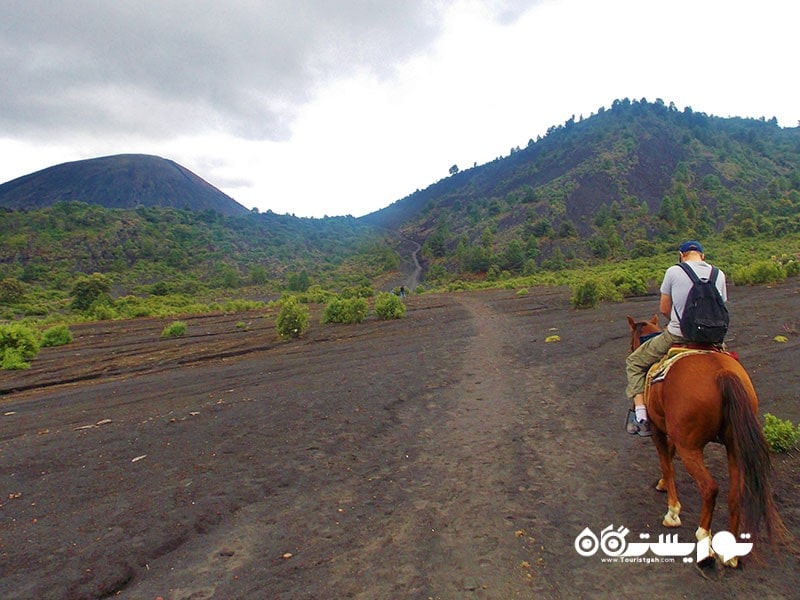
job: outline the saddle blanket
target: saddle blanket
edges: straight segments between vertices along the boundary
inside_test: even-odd
[[[673,346],[661,360],[653,365],[648,371],[647,379],[649,384],[653,384],[663,380],[674,363],[681,358],[693,354],[704,354],[712,352],[716,352],[716,350],[689,348],[689,347]]]
[[[664,380],[671,367],[680,359],[693,354],[703,354],[726,351],[714,348],[700,348],[689,346],[673,346],[663,358],[649,369],[646,377],[644,394],[645,398],[645,405],[648,405],[650,387],[655,384]],[[738,360],[738,355],[734,352],[725,352],[728,354]]]

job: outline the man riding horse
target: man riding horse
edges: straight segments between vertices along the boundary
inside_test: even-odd
[[[661,333],[645,341],[626,358],[627,385],[626,394],[634,406],[629,412],[626,427],[628,433],[645,437],[653,435],[644,400],[645,381],[648,369],[666,355],[673,344],[685,344],[690,342],[681,330],[680,322],[693,281],[679,264],[667,268],[660,290],[659,312],[670,320],[666,329]],[[679,262],[687,264],[701,280],[710,278],[712,266],[706,262],[702,245],[696,241],[686,241],[679,246]],[[727,302],[726,275],[719,269],[715,283],[723,302]]]

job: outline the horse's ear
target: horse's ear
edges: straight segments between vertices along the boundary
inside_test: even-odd
[[[630,316],[627,316],[627,318],[629,325],[632,330],[635,329],[636,323],[634,319]]]
[[[652,323],[655,325],[658,325],[659,323],[659,318],[657,313],[655,314],[654,314],[650,321]]]

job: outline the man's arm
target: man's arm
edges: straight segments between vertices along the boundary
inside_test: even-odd
[[[660,299],[659,309],[662,315],[664,315],[667,319],[671,319],[672,301],[671,296],[667,294],[662,293]]]

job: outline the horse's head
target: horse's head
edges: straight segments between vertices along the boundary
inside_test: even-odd
[[[658,315],[654,314],[650,320],[646,321],[635,321],[632,317],[627,316],[628,321],[631,332],[631,337],[630,350],[632,352],[648,339],[660,333],[661,329],[659,323]]]

